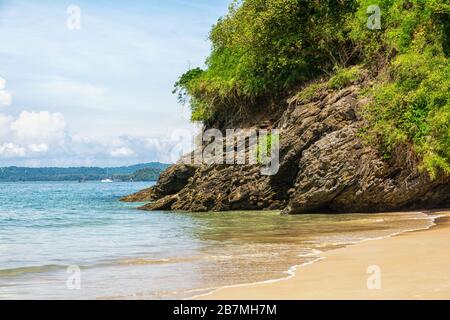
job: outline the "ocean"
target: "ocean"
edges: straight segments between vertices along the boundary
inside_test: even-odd
[[[296,266],[315,262],[319,253],[362,241],[385,237],[411,230],[424,229],[434,224],[432,218],[422,213],[360,214],[280,216],[279,212],[239,212],[217,213],[146,212],[135,209],[140,205],[118,202],[120,197],[148,187],[150,183],[50,182],[0,183],[0,299],[169,299],[186,298],[207,293],[219,287],[280,279],[292,276]]]

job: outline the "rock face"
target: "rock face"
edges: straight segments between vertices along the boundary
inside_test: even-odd
[[[143,202],[154,201],[167,195],[172,195],[177,193],[181,190],[187,185],[188,181],[192,176],[195,172],[195,168],[191,166],[182,165],[182,164],[170,167],[161,174],[158,181],[158,184],[153,187],[143,190],[131,195],[123,197],[120,201],[129,202]]]
[[[417,161],[407,147],[398,151],[392,159],[384,160],[375,149],[362,141],[359,136],[364,120],[359,116],[361,108],[366,101],[358,97],[360,86],[356,84],[337,92],[329,91],[317,95],[312,102],[305,103],[297,98],[291,98],[285,111],[277,121],[268,126],[280,130],[280,167],[278,173],[272,176],[262,176],[258,165],[205,165],[192,166],[179,163],[172,166],[161,176],[156,186],[125,198],[124,201],[152,201],[141,209],[148,210],[175,210],[200,212],[209,211],[250,210],[281,210],[286,214],[295,214],[321,212],[375,212],[408,209],[433,208],[450,206],[450,180],[448,176],[433,180],[417,170]]]

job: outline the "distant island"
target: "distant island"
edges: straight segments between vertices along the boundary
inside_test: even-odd
[[[97,181],[107,179],[115,181],[157,181],[160,174],[170,165],[158,162],[150,162],[152,163],[138,164],[130,166],[114,167],[70,167],[66,168],[58,167],[33,168],[25,167],[17,167],[13,166],[0,168],[0,182],[40,181]]]

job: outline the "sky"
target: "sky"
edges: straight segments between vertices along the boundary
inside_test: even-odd
[[[180,154],[187,151],[196,126],[189,121],[189,107],[178,105],[176,96],[172,94],[173,85],[179,76],[191,67],[202,67],[210,49],[208,34],[213,24],[226,13],[230,0],[196,0],[98,1],[82,0],[74,1],[48,0],[30,1],[0,0],[0,166],[107,166],[126,165],[151,161],[174,162]]]

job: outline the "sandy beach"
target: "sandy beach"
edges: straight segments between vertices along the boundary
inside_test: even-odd
[[[298,299],[450,299],[450,210],[432,213],[443,216],[435,221],[436,225],[427,230],[408,232],[388,238],[367,241],[332,251],[325,252],[318,257],[320,260],[315,263],[298,267],[294,276],[284,280],[223,288],[206,295],[200,296],[195,299],[227,300],[258,299],[276,300],[281,299],[293,300]]]

